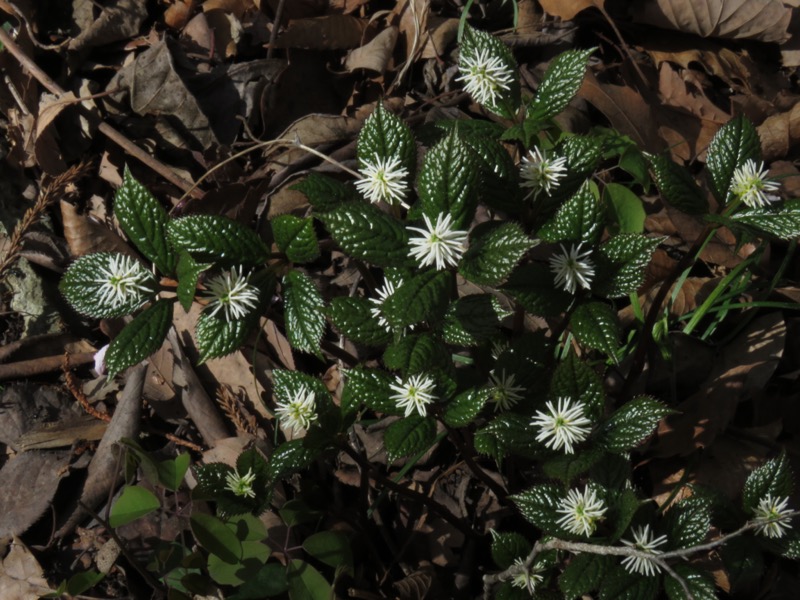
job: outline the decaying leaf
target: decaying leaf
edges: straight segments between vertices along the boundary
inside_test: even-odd
[[[764,159],[768,161],[787,156],[791,150],[800,142],[800,103],[797,103],[788,111],[768,117],[757,129],[762,143],[762,151]]]
[[[602,0],[539,0],[542,7],[548,14],[559,17],[565,20],[571,20],[580,12],[588,8],[595,7],[603,7],[605,2]]]
[[[10,600],[37,600],[42,596],[52,591],[43,575],[43,570],[39,563],[23,542],[14,536],[8,553],[0,564],[0,597]]]
[[[349,71],[354,71],[358,69],[364,69],[380,73],[385,71],[391,58],[398,36],[398,28],[390,26],[384,29],[367,44],[350,52],[345,61],[345,68]]]
[[[327,15],[327,16],[305,19],[299,19],[291,22],[287,31],[277,39],[276,46],[280,48],[295,48],[320,49],[350,49],[358,47],[362,41],[362,37],[367,26],[367,21],[348,15]]]
[[[105,5],[96,19],[91,20],[86,28],[77,36],[69,41],[69,50],[76,51],[96,47],[127,39],[138,34],[143,23],[148,14],[146,4],[136,0],[112,0]],[[87,5],[90,12],[96,4],[90,0],[79,0],[77,4]]]

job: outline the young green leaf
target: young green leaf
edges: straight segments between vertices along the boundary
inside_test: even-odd
[[[440,319],[446,309],[449,300],[453,278],[453,274],[447,271],[428,270],[404,281],[398,288],[395,293],[385,300],[382,307],[382,311],[391,325],[396,328],[403,328],[426,320],[435,321]]]
[[[313,218],[302,218],[287,214],[277,216],[271,220],[271,224],[275,241],[279,249],[286,254],[288,259],[297,263],[311,262],[320,255],[317,237],[314,229]]]
[[[660,402],[648,396],[640,396],[630,401],[617,410],[606,423],[603,429],[603,441],[605,446],[610,452],[619,453],[627,452],[641,443],[652,434],[660,420],[672,412]]]
[[[320,217],[336,242],[350,256],[382,267],[403,266],[409,263],[409,235],[405,228],[395,219],[382,211],[378,207],[364,203],[349,203],[338,207]]]
[[[391,333],[379,321],[372,312],[377,306],[366,298],[354,297],[337,297],[332,300],[327,310],[327,314],[334,326],[344,335],[354,342],[374,346],[381,346],[390,342],[392,338]]]
[[[419,178],[418,187],[422,213],[428,216],[434,223],[440,214],[450,215],[452,219],[452,228],[465,230],[473,219],[477,205],[478,179],[479,170],[476,156],[454,131],[426,153]]]
[[[416,148],[414,138],[408,126],[397,116],[387,110],[382,102],[378,102],[374,111],[366,120],[358,138],[357,149],[360,170],[363,172],[368,163],[374,164],[380,160],[385,161],[394,158],[398,159],[400,167],[405,168],[408,174],[408,182],[412,181],[416,165]]]
[[[258,264],[266,260],[269,255],[269,250],[254,231],[237,222],[222,216],[206,215],[193,215],[170,221],[167,230],[170,241],[175,248],[194,254],[202,261],[219,262],[227,264]]]
[[[500,301],[494,296],[490,294],[475,294],[461,297],[455,302],[451,304],[444,318],[443,334],[447,343],[466,346],[474,346],[494,336],[501,324],[501,320],[510,314],[502,308]]]
[[[749,159],[760,162],[761,152],[761,144],[757,130],[747,117],[740,115],[730,120],[718,130],[708,147],[706,166],[710,177],[711,189],[718,202],[726,205],[731,199],[731,187],[734,171]]]
[[[154,298],[157,285],[154,276],[137,260],[121,254],[100,252],[82,256],[75,260],[65,273],[59,285],[59,289],[71,306],[77,311],[88,316],[99,318],[117,317],[130,314],[146,302]]]
[[[326,176],[312,172],[303,179],[289,188],[305,194],[316,213],[323,213],[334,209],[342,204],[353,201],[358,199],[358,195],[352,187]]]
[[[160,508],[160,503],[157,497],[149,490],[143,487],[142,486],[125,486],[121,495],[113,504],[109,520],[111,527],[116,528],[131,522],[148,514]]]
[[[201,273],[211,267],[212,263],[199,263],[187,252],[181,252],[178,260],[177,269],[178,282],[177,291],[178,300],[183,308],[188,312],[191,308],[195,295],[198,281]]]
[[[492,540],[491,551],[492,557],[498,568],[504,570],[510,567],[517,559],[527,557],[533,547],[524,536],[516,532],[504,532],[500,533],[492,531]]]
[[[298,271],[290,271],[283,279],[283,290],[286,330],[289,341],[293,348],[313,354],[320,354],[320,343],[325,329],[324,302],[319,292],[311,279]]]
[[[474,283],[485,285],[497,285],[506,279],[528,250],[537,243],[528,237],[517,223],[508,221],[504,223],[488,223],[484,226],[475,227],[470,237],[469,248],[463,256],[459,269],[460,274]]]
[[[528,106],[526,119],[538,123],[551,119],[563,111],[576,94],[582,83],[588,63],[589,56],[595,51],[594,47],[587,50],[571,50],[564,52],[551,61],[540,83],[534,98]]]
[[[172,248],[167,242],[166,234],[169,216],[165,210],[150,192],[134,178],[126,165],[124,172],[123,184],[117,191],[114,204],[114,213],[123,231],[143,255],[153,262],[162,273],[169,275],[174,272],[177,258]]]
[[[112,377],[124,369],[140,362],[158,350],[165,338],[172,322],[173,304],[170,299],[161,299],[148,308],[131,321],[111,343],[105,355],[105,360],[108,376]]]
[[[596,185],[590,181],[586,181],[574,196],[568,200],[548,222],[539,230],[538,235],[542,240],[550,242],[563,242],[588,243],[592,245],[598,241],[603,229],[604,215],[604,209],[599,200],[599,192]]]
[[[743,507],[746,513],[752,513],[756,508],[761,500],[768,495],[779,498],[790,496],[792,489],[792,474],[790,466],[785,454],[782,454],[778,457],[770,460],[750,473],[745,483],[743,493]]]
[[[675,163],[667,155],[647,155],[652,169],[656,185],[664,200],[670,205],[687,214],[700,215],[708,212],[708,201],[705,193],[697,184],[689,172],[683,167]]]
[[[664,238],[648,238],[638,234],[621,234],[611,238],[601,245],[598,252],[594,256],[596,272],[592,287],[592,292],[607,298],[614,298],[625,297],[637,291],[644,281],[646,269],[657,246],[662,242]]]
[[[574,335],[580,343],[590,348],[599,350],[616,360],[620,336],[620,327],[617,315],[610,305],[599,302],[587,302],[576,307],[570,318],[570,326]]]
[[[389,373],[376,369],[366,369],[358,366],[347,373],[345,386],[342,395],[341,403],[343,412],[348,413],[355,412],[362,404],[377,412],[400,415],[403,411],[397,407],[394,401],[390,399],[391,393],[390,385],[396,381]]]
[[[490,388],[474,388],[463,391],[450,401],[445,408],[442,419],[449,427],[459,428],[469,425],[483,408],[488,400],[491,392]]]
[[[413,455],[428,449],[433,443],[436,437],[436,421],[431,417],[423,417],[419,415],[410,415],[391,424],[386,430],[384,436],[384,441],[389,461],[393,461],[398,458]]]
[[[615,559],[611,556],[583,553],[573,557],[559,578],[558,584],[566,600],[573,600],[600,588],[603,579],[614,563]]]

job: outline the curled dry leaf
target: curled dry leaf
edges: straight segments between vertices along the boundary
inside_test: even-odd
[[[126,40],[138,34],[147,14],[147,5],[139,0],[113,0],[105,5],[97,18],[91,21],[89,25],[76,37],[69,41],[68,48],[73,51],[77,51],[109,44],[114,42]],[[76,4],[89,5],[89,12],[95,3],[88,0],[79,0]]]
[[[350,72],[361,69],[382,73],[386,70],[394,50],[398,35],[398,28],[391,26],[384,29],[367,44],[350,52],[345,61],[345,68]]]
[[[134,253],[126,242],[117,234],[106,226],[87,215],[81,215],[73,204],[62,200],[60,204],[64,233],[71,256],[77,257],[96,252],[117,252],[136,257]]]
[[[604,0],[540,0],[543,9],[550,15],[559,17],[564,20],[571,20],[580,12],[590,7],[604,8]]]
[[[339,50],[356,48],[360,46],[368,23],[366,19],[361,19],[348,15],[329,15],[320,17],[305,19],[299,19],[291,22],[286,32],[280,36],[276,42],[276,48],[292,48],[326,50]]]
[[[792,148],[800,142],[800,103],[797,103],[788,111],[768,117],[757,129],[761,140],[763,157],[767,161],[787,156]]]
[[[44,576],[43,569],[28,548],[14,535],[10,550],[0,564],[0,598],[12,600],[36,600],[52,591]]]
[[[707,0],[703,2],[692,0],[646,0],[633,4],[634,19],[638,22],[706,37],[717,37],[731,39],[748,39],[766,42],[785,42],[788,38],[788,28],[791,18],[791,9],[787,7],[779,0]]]

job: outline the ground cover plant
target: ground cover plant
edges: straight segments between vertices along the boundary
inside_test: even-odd
[[[156,14],[115,2],[100,11],[98,23],[64,39],[68,70],[86,70],[85,56],[152,26],[116,72],[86,79],[106,86],[96,105],[78,104],[33,62],[19,38],[35,36],[35,17],[13,8],[3,33],[4,58],[22,65],[57,96],[42,100],[27,139],[23,113],[9,111],[7,170],[43,172],[33,204],[11,228],[0,270],[10,297],[22,298],[23,260],[59,275],[40,279],[59,322],[9,304],[0,376],[6,381],[1,435],[11,452],[0,472],[7,552],[0,582],[21,597],[322,598],[749,598],[759,589],[780,598],[792,593],[800,547],[793,476],[797,366],[791,334],[796,321],[795,254],[800,215],[790,159],[793,111],[765,116],[770,99],[723,101],[713,80],[695,94],[701,72],[742,88],[715,60],[743,68],[754,60],[723,45],[696,55],[641,36],[669,24],[647,12],[609,13],[601,1],[583,13],[578,3],[500,2],[432,5],[414,2],[376,3],[171,4]],[[332,89],[353,86],[341,116],[316,114],[284,99],[313,73]],[[772,7],[720,31],[717,37],[782,43],[790,12]],[[344,70],[327,80],[315,49]],[[47,145],[72,134],[75,148]],[[123,151],[92,139],[100,131]],[[553,30],[573,40],[558,48]],[[582,37],[582,23],[604,33]],[[530,49],[553,44],[545,59]],[[683,89],[671,76],[682,63]],[[250,54],[266,43],[266,59]]]

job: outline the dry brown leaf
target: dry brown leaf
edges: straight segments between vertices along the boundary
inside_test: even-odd
[[[800,103],[793,105],[791,110],[768,117],[757,129],[761,140],[763,157],[766,161],[770,161],[788,156],[790,150],[794,148],[800,140]]]
[[[352,12],[371,1],[369,0],[330,0],[330,6],[333,11],[339,11],[346,15]]]
[[[716,37],[732,39],[750,39],[765,42],[784,42],[789,38],[787,33],[792,11],[779,0],[707,0],[701,3],[694,0],[645,0],[633,4],[634,19],[639,22],[666,29],[671,29],[704,37]]]
[[[179,30],[184,28],[193,12],[196,5],[196,0],[174,0],[167,8],[164,13],[164,21],[167,26]]]
[[[565,20],[571,20],[580,12],[588,8],[595,7],[600,8],[604,8],[604,0],[539,0],[542,7],[548,14],[559,17]]]
[[[325,50],[339,50],[356,48],[360,46],[368,21],[348,15],[329,15],[325,16],[291,21],[286,32],[279,36],[276,42],[276,48],[291,48]]]
[[[42,596],[51,592],[49,585],[44,577],[42,568],[34,556],[18,538],[14,536],[9,552],[0,564],[0,598],[7,600],[37,600]]]
[[[685,69],[681,75],[669,63],[663,62],[659,69],[659,96],[665,105],[687,111],[699,119],[712,121],[711,127],[715,131],[730,119],[730,115],[713,104],[690,79],[691,71]]]
[[[421,568],[402,579],[393,583],[395,589],[399,600],[423,600],[429,592],[434,579],[433,568],[429,565],[424,565]]]
[[[87,216],[79,214],[75,206],[68,202],[62,200],[60,204],[64,233],[71,256],[77,257],[96,252],[117,252],[132,256],[136,256],[128,244],[118,235],[106,226]]]
[[[146,4],[138,0],[112,0],[103,7],[99,16],[95,19],[76,37],[69,41],[68,48],[73,51],[77,51],[109,44],[114,42],[126,40],[137,35],[148,14]],[[83,4],[89,4],[89,12],[94,2],[84,0]]]
[[[348,53],[345,62],[345,67],[347,71],[352,72],[358,69],[364,69],[378,73],[382,73],[386,70],[393,53],[395,45],[397,41],[398,31],[397,27],[389,26],[384,29],[367,44]]]
[[[424,41],[424,45],[420,54],[421,59],[439,58],[445,54],[448,46],[456,39],[460,20],[452,18],[443,18],[431,14],[428,19],[428,25]]]
[[[241,19],[245,13],[255,7],[253,0],[204,0],[202,7],[203,11],[207,12],[215,10],[220,10],[235,15],[237,19]]]

